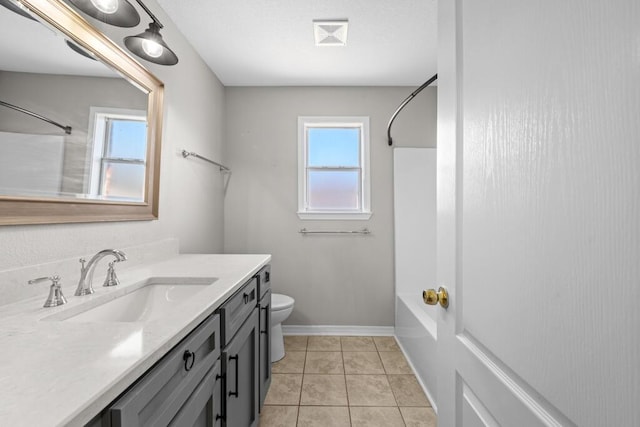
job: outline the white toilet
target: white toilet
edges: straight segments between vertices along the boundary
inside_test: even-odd
[[[275,362],[283,358],[285,354],[284,347],[284,342],[281,323],[288,318],[291,313],[292,312],[295,300],[289,296],[275,293],[272,293],[271,298],[271,362]]]

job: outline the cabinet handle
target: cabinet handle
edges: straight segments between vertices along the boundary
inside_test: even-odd
[[[255,299],[255,290],[253,290],[249,293],[243,293],[243,300],[245,304]]]
[[[260,333],[263,334],[268,334],[269,330],[269,326],[270,320],[268,317],[268,312],[269,306],[264,306],[266,307],[261,307],[261,310],[263,310],[267,311],[267,316],[265,317],[266,321],[265,330],[261,330]]]
[[[265,273],[265,283],[269,282],[270,280],[270,273],[271,272],[267,271]]]
[[[183,355],[184,365],[184,367],[187,372],[191,370],[195,362],[195,353],[192,352],[188,350],[186,350]],[[188,362],[191,361],[191,363]]]
[[[269,379],[271,376],[270,370],[271,360],[271,340],[269,335],[271,328],[271,320],[269,311],[270,303],[260,309],[265,310],[266,314],[265,319],[265,330],[259,333],[266,335],[265,342],[265,346],[264,353],[262,353],[260,358],[262,359],[262,354],[266,355],[264,362],[265,362],[265,370]],[[261,347],[260,352],[263,351]]]
[[[220,413],[216,413],[215,419],[216,421],[219,420],[224,419],[224,416]],[[219,374],[216,374],[215,381],[216,379],[216,383],[223,378],[223,376]]]
[[[236,389],[235,392],[233,392],[229,391],[229,396],[233,396],[237,398],[238,396],[238,389],[239,369],[239,355],[234,355],[236,356],[230,356],[228,361],[235,360],[235,385]]]

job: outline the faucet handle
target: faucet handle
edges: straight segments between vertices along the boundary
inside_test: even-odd
[[[60,281],[60,276],[56,275],[47,278],[47,276],[29,280],[27,284],[33,284],[42,282],[48,280],[50,280],[52,283],[50,287],[49,295],[43,306],[44,307],[52,307],[59,306],[67,303],[67,301],[62,292]]]
[[[119,285],[119,279],[118,279],[115,271],[114,264],[120,261],[116,260],[111,262],[108,265],[108,269],[107,274],[105,280],[103,284],[104,287],[107,287]]]

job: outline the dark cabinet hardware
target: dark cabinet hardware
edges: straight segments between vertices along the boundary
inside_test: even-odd
[[[195,353],[192,352],[186,349],[183,355],[184,367],[187,372],[191,370],[195,362]]]
[[[234,392],[230,391],[229,392],[229,396],[238,397],[238,391],[239,371],[239,355],[234,355],[236,356],[230,356],[228,361],[235,360],[235,380],[236,388]]]
[[[269,306],[264,306],[260,308],[266,312],[266,316],[265,317],[267,320],[264,330],[260,330],[260,333],[263,334],[268,334],[269,332],[269,327],[268,322],[269,324],[269,319],[270,318],[266,317],[270,315],[269,310]]]

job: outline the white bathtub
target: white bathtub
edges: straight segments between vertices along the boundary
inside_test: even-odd
[[[395,334],[406,356],[435,410],[437,406],[436,366],[437,362],[437,335],[436,308],[424,304],[422,300],[423,286],[433,286],[436,282],[436,213],[436,148],[395,148],[394,153],[394,216],[396,314]]]
[[[398,294],[396,298],[396,312],[395,335],[403,351],[433,407],[437,413],[437,323],[424,308],[428,309],[421,300],[413,294]]]

